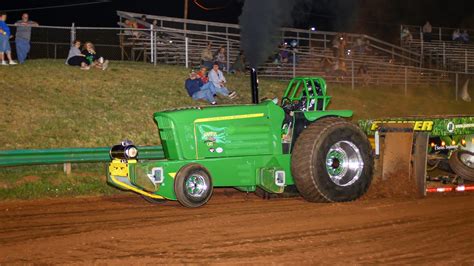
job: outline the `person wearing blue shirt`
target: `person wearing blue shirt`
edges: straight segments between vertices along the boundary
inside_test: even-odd
[[[0,64],[3,65],[16,65],[17,63],[12,60],[11,53],[11,49],[9,41],[12,36],[10,30],[10,29],[6,23],[7,15],[5,12],[0,11]],[[5,54],[6,54],[9,61],[8,64],[5,60]]]
[[[185,82],[185,87],[187,91],[189,96],[193,98],[194,100],[203,99],[207,101],[213,105],[217,104],[216,103],[213,92],[209,89],[209,85],[205,87],[205,84],[203,84],[203,81],[199,78],[195,72],[191,72],[188,79]],[[206,83],[206,85],[209,84],[211,83]]]
[[[227,89],[223,88],[217,87],[211,82],[204,83],[202,79],[193,71],[189,74],[189,78],[185,82],[185,87],[187,91],[189,96],[193,98],[194,100],[203,99],[214,105],[216,104],[215,96],[219,94],[220,95],[233,99],[236,97],[236,93],[234,92],[229,93]]]

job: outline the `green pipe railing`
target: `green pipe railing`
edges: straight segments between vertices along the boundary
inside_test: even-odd
[[[99,148],[69,148],[47,149],[15,150],[6,150],[0,151],[0,167],[5,166],[17,166],[36,165],[55,164],[82,163],[107,162],[111,160],[109,153],[110,147],[101,147]],[[162,146],[142,146],[138,148],[139,152],[138,157],[139,160],[163,159],[164,157]]]

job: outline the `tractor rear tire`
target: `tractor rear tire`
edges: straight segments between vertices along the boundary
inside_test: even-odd
[[[292,153],[291,164],[291,169],[297,189],[304,199],[311,202],[343,202],[356,200],[366,193],[371,183],[374,165],[371,146],[365,134],[355,125],[343,119],[331,117],[319,120],[309,125],[298,138]]]
[[[465,180],[474,181],[474,163],[470,159],[469,161],[469,157],[474,156],[474,153],[467,151],[463,150],[459,150],[453,152],[449,160],[449,164],[454,173],[458,175]]]
[[[198,164],[193,163],[184,166],[179,170],[175,178],[174,186],[176,197],[179,203],[186,207],[193,208],[199,207],[207,203],[211,196],[213,191],[212,181],[209,173],[206,168]]]

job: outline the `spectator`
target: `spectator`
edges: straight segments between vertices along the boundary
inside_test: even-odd
[[[82,70],[89,70],[90,68],[88,64],[84,54],[81,53],[80,49],[81,45],[81,41],[79,40],[75,40],[69,51],[69,52],[68,56],[66,60],[66,64],[72,66],[80,66]]]
[[[207,74],[207,68],[205,67],[201,67],[200,71],[197,74],[198,78],[199,77],[203,83],[204,84],[208,83],[209,80]]]
[[[209,84],[213,84],[212,88],[215,93],[214,94],[218,93],[222,95],[227,96],[232,99],[236,97],[236,92],[234,91],[229,92],[229,91],[225,86],[226,80],[223,73],[219,68],[219,64],[220,63],[216,62],[213,64],[213,68],[210,71],[208,75],[209,79]]]
[[[140,20],[142,21],[139,23],[137,23],[137,28],[140,29],[146,29],[147,27],[146,28],[147,19],[146,15],[142,15]]]
[[[426,22],[422,29],[423,33],[423,40],[427,42],[431,42],[432,38],[432,26],[429,21],[426,21]]]
[[[355,42],[353,46],[353,48],[357,54],[361,55],[362,54],[365,52],[365,41],[363,37],[359,36],[360,37],[357,37]]]
[[[209,89],[209,86],[205,87],[201,79],[200,80],[195,72],[191,72],[188,79],[185,82],[185,87],[190,97],[195,100],[203,99],[209,102],[210,104],[215,105],[216,103],[213,92]]]
[[[467,31],[468,30],[464,30],[460,37],[463,43],[467,44],[469,41],[469,35]]]
[[[358,68],[357,74],[362,78],[363,85],[366,86],[369,84],[370,78],[368,66],[364,63]]]
[[[243,51],[241,50],[238,55],[233,65],[232,64],[232,68],[231,72],[235,73],[238,72],[244,72],[245,70],[245,57]]]
[[[211,42],[208,42],[207,46],[203,50],[201,53],[201,61],[202,65],[209,69],[212,68],[212,63],[213,65],[212,59],[213,61],[213,55],[211,49]]]
[[[412,43],[413,39],[413,37],[410,31],[407,27],[404,27],[402,31],[401,36],[402,43],[408,45]]]
[[[332,72],[333,68],[333,62],[330,58],[324,57],[323,57],[320,62],[320,66],[322,71],[324,71],[326,75],[328,75]]]
[[[23,13],[21,19],[15,23],[16,28],[16,37],[15,39],[17,55],[19,63],[22,64],[24,63],[30,50],[31,28],[34,27],[39,26],[38,23],[29,20],[29,16],[28,13]]]
[[[11,34],[10,29],[6,23],[7,15],[5,12],[0,12],[0,64],[3,65],[16,65],[17,63],[12,60],[11,51],[11,49],[9,41],[13,36]],[[8,64],[5,60],[5,54],[6,54],[9,61]]]
[[[346,53],[345,53],[347,42],[347,35],[345,34],[341,34],[339,40],[339,50],[338,55],[339,53],[339,58],[342,60],[344,60]]]
[[[90,42],[86,42],[84,45],[84,50],[83,48],[82,54],[84,54],[87,61],[87,63],[90,67],[94,67],[99,68],[105,71],[108,67],[109,61],[104,59],[103,57],[97,55],[94,45]]]
[[[334,37],[334,38],[332,42],[332,46],[333,54],[334,58],[338,58],[339,56],[340,39],[342,37],[338,34],[337,33]]]
[[[125,24],[127,28],[131,29],[132,30],[127,30],[126,29],[125,34],[135,36],[133,37],[138,37],[140,34],[140,32],[133,29],[137,29],[138,27],[138,25],[136,21],[132,19],[133,20],[125,20]]]
[[[295,64],[298,64],[299,59],[298,56],[298,41],[296,40],[292,40],[290,43],[290,51],[288,52],[289,54],[288,61],[291,63],[295,62]]]
[[[452,36],[452,40],[455,41],[461,41],[461,34],[460,29],[457,29],[453,31]]]
[[[226,56],[225,48],[221,46],[217,52],[215,58],[215,60],[218,64],[220,69],[225,70],[226,70],[227,59]]]
[[[288,46],[286,42],[280,45],[279,58],[279,62],[282,64],[287,63],[289,61],[289,57]]]

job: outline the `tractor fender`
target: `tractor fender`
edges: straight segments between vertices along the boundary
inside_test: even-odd
[[[325,117],[338,117],[347,118],[352,117],[353,113],[353,111],[349,110],[328,110],[326,111],[314,111],[304,112],[303,114],[307,121],[312,122]]]

